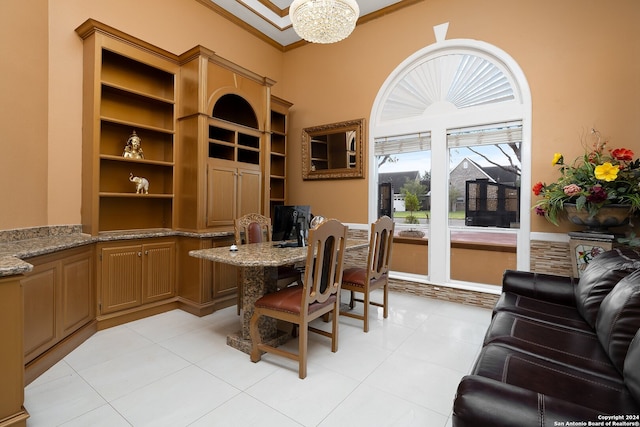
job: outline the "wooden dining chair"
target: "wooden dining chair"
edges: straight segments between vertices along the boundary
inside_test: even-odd
[[[315,332],[331,338],[331,351],[336,352],[338,348],[338,323],[341,281],[347,229],[348,227],[331,218],[309,231],[307,254],[303,285],[291,286],[264,296],[256,301],[253,315],[250,322],[250,335],[252,341],[251,362],[258,362],[261,358],[262,352],[267,352],[298,361],[299,378],[304,379],[307,374],[307,359],[308,331]],[[295,324],[299,326],[297,354],[262,342],[258,326],[261,316],[266,316]],[[331,333],[308,325],[313,319],[331,315]]]
[[[255,213],[250,213],[234,220],[234,232],[236,245],[255,243],[259,243],[265,241],[271,241],[271,221],[268,217]],[[302,284],[301,272],[293,266],[280,266],[278,268],[276,285],[278,289],[282,288],[294,283]],[[243,294],[242,290],[243,278],[240,271],[237,295],[237,313],[240,314],[242,303]]]
[[[367,263],[366,267],[353,267],[344,270],[342,280],[342,289],[350,291],[350,301],[349,305],[352,310],[355,306],[355,302],[363,302],[364,306],[363,315],[350,311],[343,311],[341,315],[358,319],[364,321],[363,330],[368,333],[369,327],[369,305],[383,307],[383,317],[388,318],[388,276],[391,257],[395,223],[387,216],[383,216],[371,225],[370,242]],[[370,293],[377,289],[383,289],[383,304],[370,300]],[[364,295],[361,299],[354,297],[356,293]]]

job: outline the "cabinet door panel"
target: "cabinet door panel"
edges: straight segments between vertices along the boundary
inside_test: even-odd
[[[168,242],[166,243],[160,243],[146,244],[142,246],[143,256],[143,296],[142,303],[146,303],[174,296],[175,292],[175,242]]]
[[[32,272],[27,275],[21,282],[24,295],[24,328],[26,332],[24,338],[25,364],[32,360],[57,341],[56,326],[56,290],[58,278],[58,270],[56,261],[35,266]]]
[[[261,173],[258,171],[244,169],[240,169],[239,172],[238,182],[239,192],[238,190],[239,210],[238,217],[242,216],[249,213],[261,213]]]
[[[213,270],[213,295],[214,299],[235,294],[238,284],[238,267],[228,264],[216,262],[212,262]],[[221,239],[213,242],[213,247],[229,246],[234,243],[234,239]]]
[[[129,246],[125,247],[103,248],[101,253],[102,257],[101,274],[101,313],[107,313],[137,306],[141,304],[141,246]]]
[[[216,167],[208,166],[208,172],[207,201],[207,226],[226,225],[232,225],[236,215],[236,195],[237,169],[233,168],[216,166]]]
[[[63,261],[62,267],[61,290],[62,317],[61,322],[62,334],[65,336],[92,320],[94,316],[95,306],[92,273],[92,251],[69,258]]]

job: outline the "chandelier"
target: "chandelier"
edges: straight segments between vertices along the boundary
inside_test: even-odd
[[[310,42],[327,44],[337,42],[348,37],[355,27],[359,14],[359,8],[356,0],[294,0],[289,9],[289,15],[296,33],[302,38]]]

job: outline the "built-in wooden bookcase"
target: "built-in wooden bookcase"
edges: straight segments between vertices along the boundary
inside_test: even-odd
[[[239,125],[235,123],[226,123],[220,120],[211,118],[209,127],[208,158],[227,160],[256,165],[260,165],[261,149],[261,132],[256,129],[248,128],[244,129]]]
[[[84,40],[84,63],[83,156],[83,190],[82,215],[83,231],[94,235],[103,231],[164,228],[173,228],[174,163],[177,91],[176,76],[179,70],[179,65],[175,56],[90,19],[76,30]],[[134,131],[140,137],[144,158],[125,158],[123,154],[127,141]],[[136,184],[130,181],[130,174],[147,179],[149,183],[148,194],[136,194]]]
[[[269,160],[270,164],[269,175],[269,213],[273,219],[275,206],[286,204],[287,155],[288,112],[293,104],[272,95],[271,100],[271,109],[270,122],[271,126],[270,153]]]

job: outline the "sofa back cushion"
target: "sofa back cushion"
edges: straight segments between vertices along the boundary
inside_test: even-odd
[[[620,247],[603,253],[594,258],[583,272],[578,284],[575,288],[576,304],[578,310],[581,315],[589,325],[595,328],[596,321],[600,305],[604,299],[619,281],[634,271],[640,269],[640,255],[635,251],[627,247]]]
[[[625,361],[623,373],[625,384],[636,401],[640,403],[640,331],[639,329],[629,346]]]
[[[622,375],[629,346],[640,327],[640,270],[636,270],[621,280],[602,301],[596,323],[596,332],[599,340],[615,367]]]

